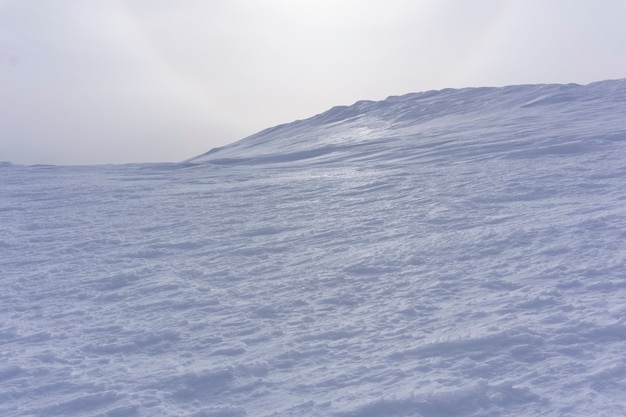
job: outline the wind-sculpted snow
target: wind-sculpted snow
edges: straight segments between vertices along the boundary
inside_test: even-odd
[[[408,158],[433,161],[434,157],[446,161],[471,156],[482,158],[501,157],[513,157],[524,151],[554,153],[577,152],[604,142],[623,139],[626,98],[626,81],[621,80],[600,82],[585,86],[573,85],[540,85],[434,91],[389,98],[380,102],[363,101],[350,106],[340,106],[309,119],[271,128],[229,146],[216,149],[188,161],[192,163],[210,162],[214,164],[262,164],[270,162],[299,162],[306,159],[308,163],[340,162],[344,160],[367,159],[391,163]]]
[[[626,81],[609,81],[583,86],[525,86],[428,92],[335,109],[310,119],[280,126],[181,164],[71,167],[0,165],[0,416],[17,416],[275,416],[395,417],[416,416],[626,416],[626,209]]]

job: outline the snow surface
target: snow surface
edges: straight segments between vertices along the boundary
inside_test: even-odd
[[[586,85],[539,85],[435,91],[334,108],[316,117],[273,128],[180,164],[69,167],[0,165],[0,416],[183,416],[206,417],[269,416],[624,416],[626,410],[626,79]]]

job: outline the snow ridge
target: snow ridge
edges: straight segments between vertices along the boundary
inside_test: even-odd
[[[407,153],[418,156],[426,150],[436,151],[437,145],[431,138],[436,138],[439,143],[446,139],[454,149],[442,148],[445,153],[442,157],[454,156],[464,147],[471,147],[477,155],[491,154],[490,143],[468,135],[480,129],[491,136],[504,135],[496,143],[501,146],[503,153],[531,149],[544,144],[555,145],[555,139],[580,140],[596,131],[599,123],[623,126],[618,121],[622,114],[626,93],[625,80],[596,82],[585,86],[573,84],[561,85],[527,85],[498,88],[480,88],[450,89],[409,94],[378,102],[361,101],[349,106],[338,106],[311,118],[268,129],[226,147],[214,149],[200,156],[190,159],[187,163],[240,164],[253,164],[310,160],[324,164],[330,160],[341,160],[367,156],[369,150],[379,159],[383,150],[387,162],[407,157]],[[532,131],[533,141],[527,140]]]
[[[543,85],[432,91],[335,108],[312,118],[272,128],[180,164],[67,167],[0,164],[0,415],[8,417],[57,416],[325,417],[546,416],[626,416],[626,246],[626,79],[586,85]]]

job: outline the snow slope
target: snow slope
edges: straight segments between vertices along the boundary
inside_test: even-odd
[[[538,85],[434,91],[334,108],[313,118],[273,128],[179,164],[70,167],[0,165],[0,416],[192,416],[196,417],[279,416],[605,416],[626,416],[626,79],[586,85]]]

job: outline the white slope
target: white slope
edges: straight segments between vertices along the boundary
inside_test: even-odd
[[[0,416],[184,416],[205,417],[264,416],[615,416],[626,413],[626,79],[587,85],[553,85],[449,90],[410,95],[334,109],[310,119],[274,128],[180,164],[73,167],[0,165]]]
[[[597,140],[606,141],[623,132],[623,113],[626,91],[624,80],[593,83],[586,86],[574,85],[527,85],[498,88],[469,88],[457,90],[451,89],[392,97],[380,102],[362,101],[350,106],[339,106],[309,119],[271,128],[226,147],[214,149],[205,154],[187,161],[191,163],[210,162],[216,164],[258,164],[276,162],[298,162],[302,161],[322,163],[349,160],[371,160],[387,163],[411,160],[433,162],[439,159],[446,161],[462,158],[518,157],[528,152],[556,154],[578,152],[595,145]],[[618,132],[603,131],[618,126]]]

